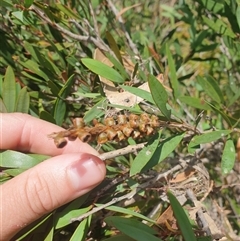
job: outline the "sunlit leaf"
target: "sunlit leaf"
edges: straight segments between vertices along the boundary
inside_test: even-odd
[[[203,19],[206,24],[215,31],[219,34],[228,36],[232,38],[235,38],[236,36],[235,34],[229,26],[220,19],[219,18],[215,21],[205,16],[202,16]]]
[[[126,218],[115,216],[111,216],[104,219],[105,221],[108,225],[116,227],[118,230],[127,235],[135,240],[140,241],[147,241],[145,240],[152,241],[161,241],[161,239],[153,235],[157,234],[156,233],[156,231],[148,226],[139,221],[135,219],[130,218]]]
[[[188,151],[191,153],[193,153],[197,147],[201,144],[209,143],[213,141],[215,141],[231,133],[231,130],[220,130],[216,131],[212,131],[208,133],[203,134],[198,136],[194,136],[190,142],[188,146]]]
[[[175,65],[172,55],[170,51],[170,49],[169,45],[166,45],[166,52],[168,60],[169,72],[170,78],[170,82],[172,87],[175,100],[179,97],[179,85],[177,77]]]
[[[218,83],[210,76],[207,76],[204,78],[200,76],[198,76],[197,79],[198,82],[202,87],[205,93],[214,100],[218,103],[223,103],[224,100],[223,97],[221,90],[219,87]]]
[[[154,139],[154,140],[149,143],[141,150],[133,161],[132,165],[131,166],[130,172],[130,176],[132,176],[136,174],[141,172],[141,171],[151,158],[156,150],[158,146],[160,139],[161,135],[159,132]]]
[[[17,112],[28,113],[30,104],[30,97],[28,91],[27,93],[27,88],[26,86],[22,88],[19,93],[17,99],[15,110]]]
[[[228,138],[225,144],[222,156],[221,167],[222,173],[225,174],[229,173],[232,169],[233,169],[236,157],[236,152],[233,140],[230,138]]]
[[[0,166],[3,167],[14,168],[27,169],[36,165],[40,162],[36,159],[26,154],[20,152],[9,150],[8,150],[1,153],[0,154],[0,161],[1,159]]]
[[[84,58],[81,60],[84,65],[90,70],[95,73],[107,79],[113,81],[111,82],[122,83],[124,82],[124,79],[117,71],[103,63],[97,60],[86,58]]]
[[[185,241],[197,241],[196,237],[192,228],[190,221],[185,212],[183,208],[175,196],[169,191],[168,190],[167,194],[175,217],[177,221],[179,227],[183,236]]]
[[[6,108],[8,112],[14,112],[15,108],[16,98],[17,98],[16,93],[16,87],[15,76],[13,70],[10,66],[8,66],[6,71],[2,87],[3,88],[2,95],[4,105]]]
[[[162,113],[166,118],[170,120],[171,112],[171,111],[167,109],[166,105],[168,100],[168,95],[165,89],[161,83],[152,75],[150,75],[148,80],[149,86],[153,99],[155,102],[157,106]]]
[[[205,103],[205,101],[198,98],[193,97],[189,96],[181,96],[180,95],[179,100],[182,102],[188,105],[198,109],[205,110],[209,110],[211,109],[208,104]]]

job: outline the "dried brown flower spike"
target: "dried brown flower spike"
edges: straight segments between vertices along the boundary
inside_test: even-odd
[[[151,135],[160,127],[160,123],[157,117],[153,115],[151,116],[145,113],[144,113],[139,116],[134,114],[124,115],[118,115],[116,119],[112,117],[105,118],[103,123],[99,123],[97,120],[93,120],[92,126],[86,126],[82,118],[78,118],[74,119],[73,123],[73,127],[69,128],[68,130],[50,134],[49,137],[54,139],[55,144],[59,149],[65,146],[67,142],[66,137],[70,140],[74,140],[77,138],[84,142],[88,142],[96,140],[98,144],[103,144],[109,141],[115,141],[119,142],[128,138],[131,137],[135,139]]]

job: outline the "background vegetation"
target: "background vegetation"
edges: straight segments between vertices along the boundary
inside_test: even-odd
[[[102,153],[117,151],[125,145],[132,145],[136,148],[134,153],[128,152],[122,156],[108,158],[107,165],[108,173],[106,181],[93,192],[70,203],[27,228],[19,235],[18,240],[178,240],[182,237],[186,240],[208,240],[225,237],[229,240],[238,240],[240,225],[239,193],[240,153],[236,147],[239,136],[240,100],[240,77],[239,73],[240,49],[240,3],[236,0],[216,1],[212,0],[132,1],[97,0],[87,1],[65,1],[1,0],[0,5],[0,112],[24,112],[67,128],[72,125],[73,117],[83,117],[86,125],[91,125],[93,119],[97,118],[100,123],[108,116],[132,113],[138,114],[145,113],[157,115],[162,126],[155,135],[140,139],[129,138],[122,144],[111,141],[99,145],[96,141],[91,144]],[[1,182],[4,182],[48,157],[36,154],[20,153],[7,150],[1,153]],[[195,172],[180,172],[186,168],[186,162],[200,160],[204,162],[210,175],[206,180]],[[191,216],[191,209],[206,209],[211,218],[207,223],[209,231],[201,227],[196,216]],[[194,188],[194,192],[201,204],[194,202],[194,197],[189,197],[189,201],[181,203],[179,187],[186,190]],[[199,183],[207,184],[207,189],[200,185],[200,190],[205,190],[206,195],[197,196]],[[17,155],[22,161],[22,166],[16,166],[13,155]],[[138,151],[138,144],[144,141],[149,141],[142,150]],[[129,92],[141,98],[132,100]],[[149,82],[150,92],[142,85]],[[184,186],[186,182],[193,186]]]

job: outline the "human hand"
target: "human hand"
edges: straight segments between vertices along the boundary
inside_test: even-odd
[[[99,154],[91,147],[87,144],[80,141],[69,142],[64,149],[57,149],[54,142],[47,137],[49,133],[61,131],[60,127],[25,114],[17,113],[0,114],[0,125],[1,129],[0,150],[8,149],[26,152],[43,154],[48,155],[53,157],[26,171],[17,176],[0,186],[1,201],[0,206],[0,240],[9,240],[19,231],[26,226],[42,216],[88,192],[103,180],[106,172],[104,163],[95,155]]]

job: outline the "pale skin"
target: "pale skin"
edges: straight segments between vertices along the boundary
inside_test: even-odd
[[[27,153],[37,153],[51,156],[53,157],[28,170],[0,186],[0,240],[9,240],[23,228],[44,215],[65,204],[88,192],[101,182],[105,178],[106,171],[104,163],[97,157],[98,152],[87,144],[77,140],[73,142],[69,142],[64,148],[58,150],[53,141],[46,136],[53,132],[61,131],[62,128],[47,122],[38,119],[28,115],[19,113],[12,113],[10,114],[0,114],[0,149],[4,150],[8,149],[15,150]]]

